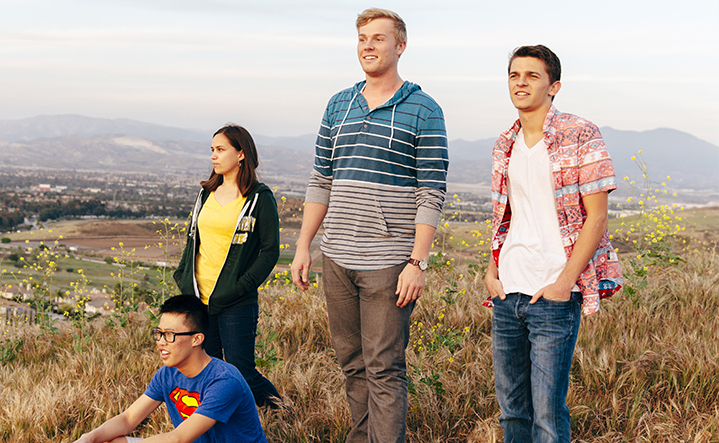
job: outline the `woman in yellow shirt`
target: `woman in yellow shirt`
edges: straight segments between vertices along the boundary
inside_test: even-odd
[[[182,293],[196,295],[209,307],[210,327],[204,343],[208,355],[224,359],[238,368],[252,390],[257,405],[275,408],[284,406],[275,386],[255,369],[254,349],[258,316],[258,288],[272,271],[279,257],[279,220],[276,201],[270,189],[257,180],[258,155],[255,144],[249,132],[241,126],[227,125],[214,134],[211,148],[213,169],[208,180],[202,182],[192,215],[192,221],[182,258],[174,277]]]

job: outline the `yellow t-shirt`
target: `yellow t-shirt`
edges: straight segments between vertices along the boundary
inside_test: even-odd
[[[196,265],[195,274],[202,302],[207,304],[223,266],[234,234],[238,219],[247,198],[241,196],[224,206],[220,205],[215,198],[215,193],[211,192],[200,211],[197,223],[201,241],[198,253],[196,257]]]

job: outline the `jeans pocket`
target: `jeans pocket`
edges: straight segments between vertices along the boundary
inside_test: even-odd
[[[571,295],[570,298],[566,300],[559,300],[551,299],[544,297],[542,297],[538,300],[543,300],[551,304],[567,304],[571,303],[572,299]]]

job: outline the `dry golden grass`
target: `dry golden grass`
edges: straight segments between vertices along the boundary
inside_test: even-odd
[[[572,370],[568,402],[572,413],[572,431],[575,441],[600,442],[719,442],[719,260],[714,252],[697,252],[676,268],[650,274],[649,285],[632,300],[620,294],[602,304],[602,312],[583,320]],[[4,349],[23,339],[21,351],[0,368],[1,401],[0,416],[0,440],[8,442],[68,442],[127,407],[141,393],[160,364],[149,336],[149,320],[137,313],[126,327],[111,327],[99,321],[82,330],[70,325],[53,336],[29,326],[9,330],[1,339]],[[413,341],[408,349],[409,375],[412,382],[407,436],[411,442],[490,442],[503,441],[494,394],[491,352],[491,310],[480,307],[486,293],[466,264],[430,270],[426,291],[414,314]],[[323,296],[317,286],[304,293],[278,281],[261,291],[261,318],[258,356],[268,365],[260,370],[276,385],[294,411],[293,417],[261,410],[261,417],[269,442],[342,442],[351,421],[343,393],[343,379],[331,347]],[[164,411],[157,411],[135,432],[139,437],[172,427]]]

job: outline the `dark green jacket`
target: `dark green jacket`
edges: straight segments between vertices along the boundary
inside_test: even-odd
[[[223,266],[208,302],[210,314],[218,314],[229,308],[257,303],[258,297],[257,289],[271,273],[279,257],[279,220],[276,200],[268,186],[257,182],[248,192],[246,201],[237,223],[235,233]],[[197,227],[197,220],[200,210],[211,193],[200,190],[192,214],[192,223],[188,231],[187,242],[182,258],[173,276],[182,294],[194,294],[200,296],[195,276],[195,260],[200,244],[200,237]]]

